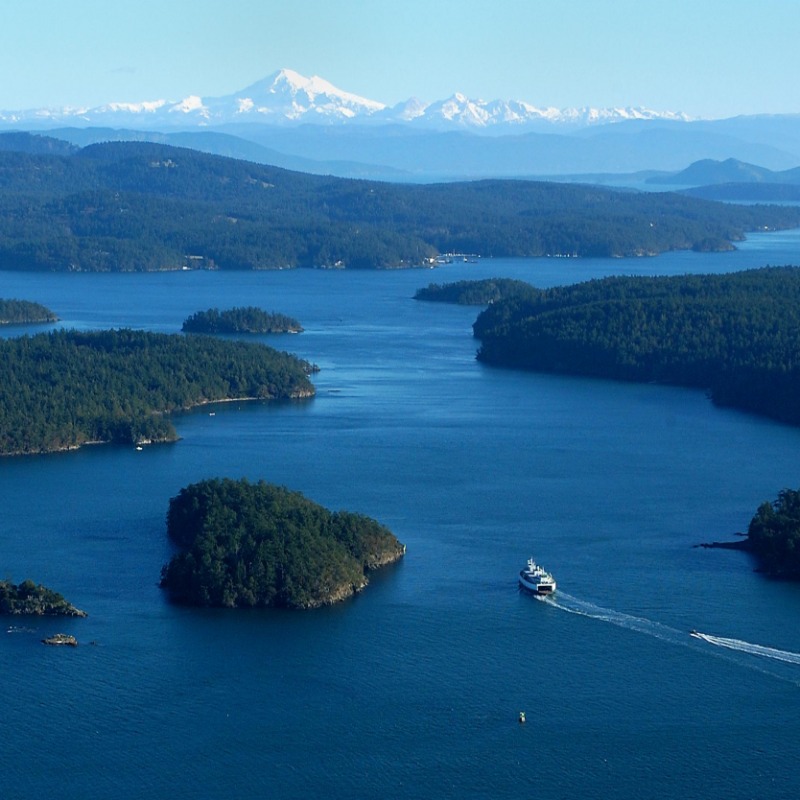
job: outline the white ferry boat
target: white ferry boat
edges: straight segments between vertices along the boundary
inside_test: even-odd
[[[537,595],[544,595],[553,594],[556,590],[556,582],[551,574],[535,563],[533,559],[528,559],[527,566],[520,571],[519,576],[519,583],[521,587]]]

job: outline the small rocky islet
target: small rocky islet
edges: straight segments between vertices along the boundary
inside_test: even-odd
[[[77,647],[78,643],[77,639],[71,635],[62,633],[58,633],[42,639],[42,643],[53,646],[66,646]]]

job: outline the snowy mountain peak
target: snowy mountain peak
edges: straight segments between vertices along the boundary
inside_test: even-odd
[[[252,105],[245,103],[249,111],[282,112],[290,119],[296,119],[309,111],[323,110],[326,114],[352,116],[359,113],[370,114],[385,108],[384,104],[355,95],[341,90],[319,76],[306,77],[290,69],[283,69],[225,98],[218,98],[219,101],[228,101],[234,96],[241,107],[243,101],[250,100]]]
[[[340,124],[352,121],[362,123],[402,123],[422,127],[503,131],[507,128],[524,129],[551,125],[576,126],[596,125],[629,120],[688,120],[684,114],[662,113],[640,108],[574,109],[539,108],[522,100],[479,100],[458,92],[441,101],[426,103],[414,98],[391,107],[340,89],[319,76],[306,77],[293,70],[284,68],[230,95],[206,98],[194,94],[178,101],[115,102],[92,108],[69,108],[0,112],[0,124],[20,126],[26,123],[119,126],[207,126],[238,122],[289,124],[311,121],[318,124]]]

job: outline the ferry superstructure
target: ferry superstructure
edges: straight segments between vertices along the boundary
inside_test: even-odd
[[[530,558],[528,559],[526,567],[519,571],[519,584],[524,589],[538,595],[547,595],[555,593],[556,589],[556,582],[552,575]]]

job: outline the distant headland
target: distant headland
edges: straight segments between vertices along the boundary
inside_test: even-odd
[[[26,580],[17,585],[8,580],[0,580],[0,614],[15,615],[60,616],[87,617],[86,612],[79,610],[65,599],[62,595],[31,580]]]
[[[658,277],[612,277],[548,289],[522,288],[485,308],[472,327],[481,344],[476,358],[492,365],[641,382],[653,382],[706,389],[716,404],[761,414],[789,424],[800,425],[800,366],[795,355],[800,351],[800,268],[787,265],[723,274]]]
[[[800,581],[800,490],[792,490],[787,488],[780,491],[775,501],[765,501],[759,507],[749,524],[746,536],[735,541],[718,541],[699,544],[698,547],[739,550],[752,554],[760,565],[757,570],[775,578]]]
[[[0,325],[43,323],[49,323],[58,321],[56,314],[41,304],[29,301],[12,299],[0,299]]]
[[[0,340],[0,404],[4,412],[4,424],[0,434],[0,455],[40,453],[71,449],[90,443],[112,442],[134,444],[175,441],[178,436],[167,414],[208,403],[227,400],[265,400],[313,397],[315,390],[308,376],[317,368],[303,360],[261,344],[216,339],[208,336],[188,336],[121,329],[89,332],[63,330],[31,336]]]

